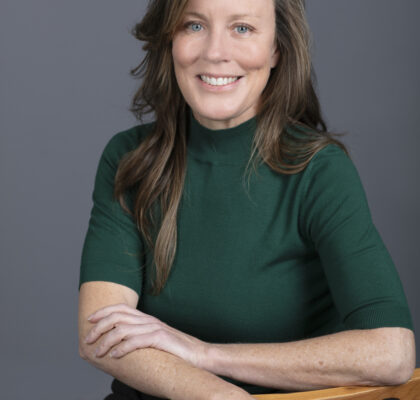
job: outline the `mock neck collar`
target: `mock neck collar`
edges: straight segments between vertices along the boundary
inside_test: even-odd
[[[253,137],[257,126],[257,122],[255,116],[240,124],[231,128],[214,130],[201,125],[195,118],[189,106],[188,109],[188,150],[191,155],[200,160],[215,164],[228,164],[237,165],[246,163],[250,156]]]

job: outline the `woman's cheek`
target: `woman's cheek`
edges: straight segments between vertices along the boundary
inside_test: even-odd
[[[187,37],[183,37],[173,41],[172,50],[172,54],[174,61],[182,67],[187,67],[191,65],[199,58],[200,50],[202,46],[199,39],[191,39]]]
[[[270,54],[266,51],[262,50],[267,48],[266,44],[256,43],[250,44],[249,43],[242,45],[240,44],[236,46],[233,59],[245,70],[251,71],[256,70],[267,67],[267,62],[270,58]]]

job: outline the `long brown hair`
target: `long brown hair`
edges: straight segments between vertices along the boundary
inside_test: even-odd
[[[177,213],[183,190],[186,167],[186,143],[187,105],[177,84],[172,61],[171,42],[189,0],[151,0],[144,18],[134,28],[132,33],[139,40],[146,43],[142,46],[146,53],[141,63],[130,72],[134,76],[143,80],[133,99],[131,110],[138,119],[151,112],[155,115],[152,131],[142,141],[136,149],[126,154],[120,162],[116,176],[114,196],[125,210],[132,214],[145,241],[153,256],[155,275],[152,286],[152,294],[157,296],[164,287],[175,257],[177,238]],[[262,94],[257,115],[257,125],[250,158],[246,170],[252,162],[256,171],[258,162],[265,163],[277,173],[292,174],[302,171],[317,152],[329,144],[335,143],[346,151],[345,146],[330,134],[321,115],[319,102],[313,86],[313,74],[310,56],[310,37],[304,9],[304,0],[273,0],[275,6],[276,28],[276,39],[280,57],[276,67],[272,69],[268,82]],[[134,198],[132,211],[125,203],[125,193],[132,190]]]

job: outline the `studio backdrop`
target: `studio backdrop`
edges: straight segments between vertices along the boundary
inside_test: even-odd
[[[110,377],[90,366],[78,357],[77,316],[78,281],[81,250],[88,223],[95,171],[103,148],[111,136],[138,123],[128,110],[131,98],[140,83],[130,77],[129,70],[138,64],[142,56],[141,44],[130,35],[131,28],[144,15],[146,0],[102,1],[2,0],[0,7],[0,176],[1,199],[0,284],[1,344],[1,397],[7,399],[48,399],[75,400],[102,399],[109,391]],[[420,330],[419,271],[419,206],[420,86],[419,27],[420,1],[414,0],[308,0],[307,5],[308,18],[313,35],[313,58],[323,112],[331,131],[348,133],[343,140],[348,146],[365,188],[374,221],[397,267],[407,296],[416,329]]]

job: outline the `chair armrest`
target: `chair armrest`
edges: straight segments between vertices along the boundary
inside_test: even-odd
[[[254,398],[262,400],[352,400],[385,400],[390,398],[405,400],[420,400],[420,368],[417,368],[409,381],[402,385],[394,386],[358,386],[340,387],[320,390],[280,394],[275,394],[252,395]]]

